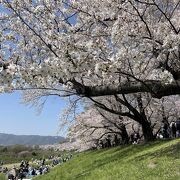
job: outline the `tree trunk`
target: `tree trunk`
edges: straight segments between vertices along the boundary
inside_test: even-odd
[[[121,132],[122,144],[128,144],[129,142],[129,137],[125,126],[124,124],[121,128]]]
[[[147,142],[155,140],[155,136],[153,134],[153,130],[150,123],[146,120],[147,121],[144,120],[141,125],[142,126],[142,130],[144,137],[145,142]]]

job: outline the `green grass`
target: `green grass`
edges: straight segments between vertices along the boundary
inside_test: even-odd
[[[0,173],[0,180],[5,180],[5,175]]]
[[[180,139],[174,139],[176,140],[156,142],[142,145],[131,145],[127,146],[108,149],[88,151],[75,156],[72,160],[51,170],[51,172],[46,175],[36,177],[35,180],[180,180]]]

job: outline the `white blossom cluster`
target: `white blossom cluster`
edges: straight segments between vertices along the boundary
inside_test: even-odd
[[[63,88],[68,89],[74,89],[74,79],[82,84],[91,86],[104,85],[110,86],[123,83],[127,80],[127,75],[130,74],[131,81],[138,79],[142,81],[149,80],[160,80],[167,84],[173,81],[172,71],[169,70],[157,69],[159,63],[165,64],[176,72],[180,67],[179,55],[180,49],[180,20],[179,16],[180,12],[179,1],[159,0],[140,1],[130,0],[121,1],[105,0],[91,0],[67,1],[61,0],[55,1],[46,1],[42,0],[34,1],[25,0],[21,1],[11,0],[13,1],[1,0],[0,5],[1,11],[0,17],[0,92],[9,91],[14,89],[35,88],[41,88],[58,87],[63,84]]]
[[[100,138],[106,131],[107,133],[107,129],[103,128],[104,122],[103,124],[104,119],[97,111],[96,109],[92,108],[84,112],[77,116],[75,121],[73,125],[69,128],[69,132],[68,137],[72,138],[73,140],[73,137],[80,146],[79,149],[84,150],[89,149],[94,146],[94,144],[98,138]]]

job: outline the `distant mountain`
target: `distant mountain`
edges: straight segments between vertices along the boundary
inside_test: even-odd
[[[65,138],[60,136],[47,136],[31,135],[18,135],[8,134],[0,133],[0,145],[12,145],[16,144],[29,145],[43,145],[59,143],[65,141]]]

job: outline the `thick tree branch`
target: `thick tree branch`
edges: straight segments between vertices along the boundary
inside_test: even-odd
[[[171,84],[167,84],[160,81],[154,80],[147,80],[149,81],[139,82],[135,82],[137,81],[132,82],[128,82],[120,85],[106,86],[89,86],[81,85],[80,83],[76,84],[75,83],[75,87],[77,94],[88,97],[94,97],[111,95],[120,94],[129,94],[141,92],[147,92],[151,94],[153,98],[159,98],[159,99],[165,96],[174,95],[180,94],[180,87],[177,82],[172,82]]]

